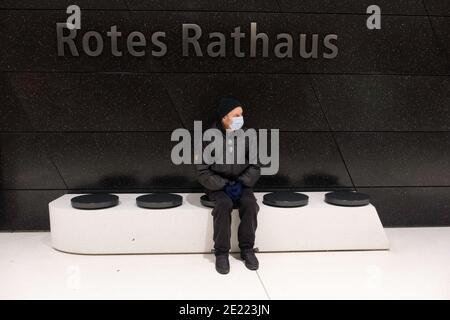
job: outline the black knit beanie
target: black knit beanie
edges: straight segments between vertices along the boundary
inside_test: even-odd
[[[232,110],[237,107],[239,106],[244,107],[244,105],[239,101],[233,98],[222,98],[217,109],[216,115],[218,120],[220,120]]]

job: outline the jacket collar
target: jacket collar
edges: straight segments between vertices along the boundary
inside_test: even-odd
[[[226,130],[223,127],[222,123],[221,123],[220,119],[217,119],[212,125],[211,127],[214,128],[219,129],[225,137],[226,134]]]

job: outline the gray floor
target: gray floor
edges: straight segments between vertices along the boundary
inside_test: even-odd
[[[0,299],[293,299],[450,299],[450,228],[399,228],[385,229],[392,245],[391,251],[268,253],[259,253],[260,269],[256,272],[247,270],[241,261],[231,257],[231,272],[227,275],[218,275],[214,269],[214,257],[209,254],[98,256],[84,256],[61,253],[50,248],[50,233],[0,233]]]

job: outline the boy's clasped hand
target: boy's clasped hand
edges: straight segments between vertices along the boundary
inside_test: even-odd
[[[231,181],[225,186],[224,190],[227,195],[234,201],[239,200],[242,194],[242,190],[243,188],[242,184],[240,181],[234,182],[236,181]]]

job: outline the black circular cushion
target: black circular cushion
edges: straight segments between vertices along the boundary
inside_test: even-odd
[[[283,207],[287,208],[292,207],[297,207],[304,206],[308,204],[309,197],[303,194],[294,192],[281,191],[279,192],[274,192],[263,195],[263,204],[276,207]]]
[[[215,206],[215,201],[209,199],[209,197],[205,194],[200,197],[200,201],[203,206],[208,207],[214,208]]]
[[[203,206],[213,208],[215,207],[215,201],[209,199],[208,195],[205,194],[200,197],[200,201]],[[237,202],[234,202],[234,204],[233,208],[236,209],[239,207]]]
[[[107,208],[115,206],[118,204],[119,198],[118,196],[109,194],[90,194],[86,195],[77,196],[71,199],[71,203],[72,207],[79,209],[89,209],[91,210]]]
[[[325,201],[330,204],[341,206],[362,206],[370,204],[370,199],[369,195],[362,193],[358,192],[344,191],[336,191],[325,194]]]
[[[182,196],[174,194],[168,193],[153,193],[151,194],[143,195],[136,198],[136,205],[142,208],[155,209],[164,209],[169,208],[176,207],[181,205],[183,200]]]

